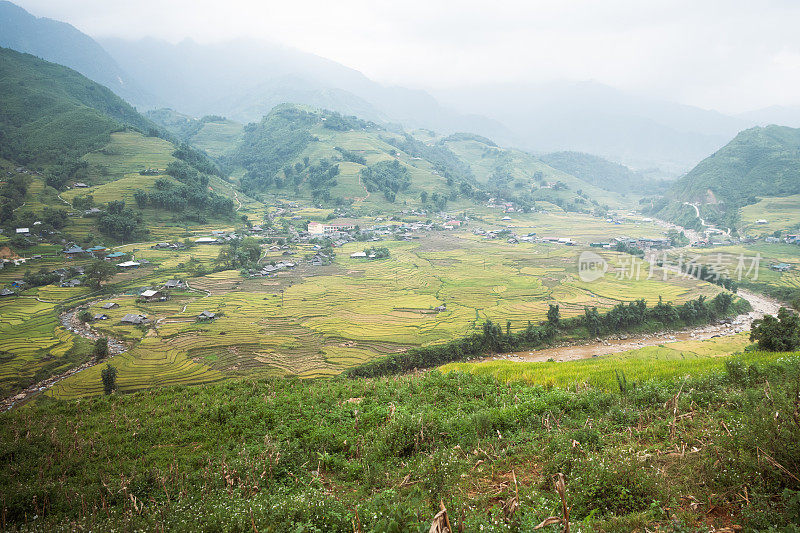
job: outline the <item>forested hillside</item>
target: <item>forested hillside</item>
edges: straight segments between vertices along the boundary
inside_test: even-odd
[[[757,197],[785,196],[800,193],[800,130],[781,126],[769,126],[752,128],[741,132],[727,145],[701,162],[689,173],[673,185],[671,193],[679,200],[719,205],[722,210],[734,209],[757,201]]]
[[[528,210],[556,205],[565,210],[589,212],[619,205],[621,197],[565,172],[555,169],[526,152],[502,148],[486,137],[465,133],[443,136],[429,130],[404,131],[395,126],[383,125],[334,112],[287,104],[277,107],[259,122],[248,124],[241,130],[231,121],[218,116],[192,121],[167,110],[150,114],[197,146],[220,158],[220,162],[228,171],[241,176],[240,183],[244,191],[251,194],[290,194],[308,197],[321,204],[347,205],[355,202],[382,205],[396,204],[426,206],[441,210],[448,206],[465,206],[488,201],[492,198],[501,199]]]
[[[651,194],[655,184],[640,174],[623,165],[609,161],[599,156],[580,152],[565,151],[546,154],[539,158],[549,165],[579,178],[605,190],[620,192],[629,192],[634,191],[643,192],[647,189]]]
[[[107,143],[111,132],[130,126],[145,133],[156,132],[156,127],[128,104],[108,89],[65,67],[5,48],[0,48],[0,157],[26,164],[45,164],[60,163],[80,156]]]
[[[34,16],[22,8],[8,1],[0,0],[0,47],[6,47],[72,68],[92,80],[111,89],[116,94],[137,105],[151,105],[157,100],[141,87],[139,83],[125,72],[99,43],[70,24],[47,18]]]

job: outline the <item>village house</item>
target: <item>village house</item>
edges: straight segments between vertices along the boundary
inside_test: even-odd
[[[95,321],[100,320],[108,320],[109,317],[105,314],[95,314],[93,317],[94,322]]]
[[[104,309],[112,309],[120,306],[115,302],[108,302],[100,306]]]
[[[10,289],[4,288],[0,291],[0,297],[6,297],[16,295],[16,293]]]
[[[79,246],[73,245],[63,252],[67,258],[74,258],[85,253],[85,250]]]
[[[139,267],[141,263],[134,261],[128,261],[117,264],[118,267],[126,269]]]
[[[148,320],[146,315],[142,314],[127,314],[122,317],[121,321],[123,324],[127,324],[140,325],[145,324]]]
[[[165,282],[162,288],[165,289],[177,289],[186,287],[186,283],[182,280],[177,279],[173,279]]]
[[[217,317],[215,313],[204,310],[197,317],[198,320],[212,320]]]
[[[792,269],[792,265],[787,263],[776,263],[778,264],[774,264],[770,265],[770,269],[779,272],[787,272],[791,270]]]
[[[144,291],[140,295],[141,298],[148,302],[158,301],[162,301],[166,300],[166,297],[161,291],[149,289]]]
[[[194,241],[196,245],[197,244],[204,244],[208,245],[215,244],[219,244],[219,242],[216,238],[210,237],[200,237]]]

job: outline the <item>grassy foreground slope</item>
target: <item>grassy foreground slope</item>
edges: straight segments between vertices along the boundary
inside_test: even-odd
[[[289,379],[239,382],[189,388],[177,387],[77,401],[42,400],[0,416],[0,492],[4,527],[43,531],[84,530],[426,532],[441,501],[447,506],[453,527],[469,531],[530,531],[548,516],[560,515],[561,502],[552,485],[555,473],[566,475],[566,497],[573,531],[622,532],[638,531],[705,532],[740,526],[747,531],[795,531],[800,515],[800,429],[796,417],[800,361],[796,355],[755,355],[746,360],[729,359],[723,371],[699,378],[642,382],[614,392],[590,388],[578,392],[505,383],[457,372],[368,380],[297,381]],[[557,523],[543,531],[562,531]]]

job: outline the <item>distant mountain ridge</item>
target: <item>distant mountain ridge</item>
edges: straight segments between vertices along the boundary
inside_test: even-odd
[[[514,138],[513,133],[499,123],[476,114],[462,114],[445,107],[426,92],[398,87],[386,87],[371,80],[358,71],[324,58],[281,46],[245,39],[216,44],[199,44],[189,40],[174,44],[149,38],[136,41],[105,39],[100,42],[124,69],[138,79],[148,80],[148,87],[171,108],[196,116],[219,114],[244,123],[257,122],[277,105],[284,103],[294,103],[327,109],[377,122],[397,122],[408,128],[424,127],[446,133],[458,131],[474,131],[505,139]]]
[[[467,87],[434,93],[440,100],[463,112],[478,110],[484,115],[502,123],[524,141],[523,148],[543,152],[574,151],[595,154],[635,169],[646,169],[656,166],[675,176],[685,173],[704,157],[721,147],[739,131],[753,125],[751,121],[676,103],[659,101],[636,96],[595,82],[554,82],[541,84],[501,84]]]
[[[176,44],[149,38],[133,41],[106,38],[99,43],[67,23],[36,17],[10,2],[0,0],[0,44],[71,67],[143,109],[170,107],[193,116],[222,115],[243,123],[257,122],[275,106],[284,103],[298,103],[383,123],[399,123],[404,129],[425,128],[445,134],[467,131],[489,137],[502,144],[540,153],[567,151],[590,153],[653,175],[679,176],[746,128],[771,121],[800,127],[800,110],[775,107],[731,117],[714,111],[637,96],[593,82],[556,82],[541,84],[495,84],[429,92],[401,87],[386,87],[337,62],[291,48],[245,39],[215,44],[199,44],[189,40]]]
[[[47,18],[35,17],[22,8],[8,1],[0,0],[0,46],[31,54],[46,60],[72,68],[92,80],[111,89],[116,94],[135,105],[154,105],[158,102],[120,67],[101,45],[93,39],[69,24]]]

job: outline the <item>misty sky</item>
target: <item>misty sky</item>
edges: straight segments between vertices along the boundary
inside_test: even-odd
[[[740,112],[769,105],[800,105],[800,1],[606,0],[437,1],[325,0],[12,0],[34,14],[66,21],[94,37],[140,38],[150,36],[175,42],[188,38],[204,43],[243,37],[258,38],[312,52],[357,69],[378,82],[415,87],[444,88],[466,84],[504,82],[543,82],[555,80],[593,80],[625,90],[727,112]]]

